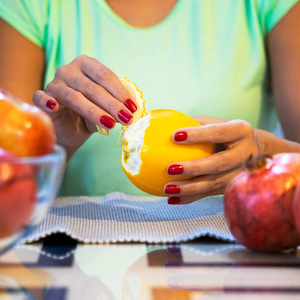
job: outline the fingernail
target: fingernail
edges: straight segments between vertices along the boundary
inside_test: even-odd
[[[130,120],[134,117],[131,114],[124,110],[120,110],[118,114],[119,117],[122,122],[126,123],[130,122]]]
[[[168,204],[172,204],[170,205],[174,204],[177,204],[181,202],[181,199],[178,197],[172,197],[168,198]]]
[[[187,133],[183,131],[179,131],[181,132],[176,132],[174,136],[174,140],[179,142],[181,141],[185,141],[187,138]]]
[[[133,113],[137,110],[137,106],[136,105],[132,99],[127,99],[124,103],[125,106]]]
[[[165,193],[168,194],[176,194],[180,193],[180,187],[176,185],[167,185],[165,188]]]
[[[46,107],[50,109],[51,110],[55,109],[53,108],[58,104],[56,102],[52,100],[48,100],[46,103]]]
[[[181,165],[173,164],[175,165],[170,165],[168,168],[168,174],[171,175],[178,175],[183,173],[184,171],[183,166]]]
[[[110,117],[106,115],[102,115],[104,116],[101,116],[100,120],[101,124],[103,124],[105,127],[110,128],[114,127],[115,123],[116,123],[115,120]]]

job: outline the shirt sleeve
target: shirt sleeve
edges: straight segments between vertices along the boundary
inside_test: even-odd
[[[259,0],[259,10],[261,22],[266,33],[270,32],[273,27],[285,16],[288,12],[299,0]]]
[[[0,17],[11,26],[32,42],[41,47],[43,47],[45,43],[47,22],[48,2],[47,0],[0,0]]]

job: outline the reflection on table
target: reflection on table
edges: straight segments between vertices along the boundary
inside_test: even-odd
[[[157,299],[183,300],[210,299],[300,299],[300,250],[270,254],[254,252],[249,250],[238,244],[224,242],[209,238],[203,238],[186,243],[167,245],[156,245],[128,243],[124,244],[82,244],[62,234],[57,234],[35,243],[20,246],[0,257],[0,299],[76,300],[95,299],[140,299],[144,300]]]

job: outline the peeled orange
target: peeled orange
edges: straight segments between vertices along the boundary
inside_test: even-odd
[[[127,127],[124,131],[122,139],[121,164],[124,171],[131,182],[138,188],[147,193],[158,196],[166,196],[164,189],[165,184],[171,181],[178,180],[186,180],[192,178],[182,176],[176,177],[168,175],[167,170],[168,165],[177,162],[196,159],[213,154],[215,150],[215,145],[210,143],[206,143],[187,145],[180,144],[173,142],[172,138],[173,132],[181,128],[188,127],[202,126],[194,119],[183,113],[174,110],[166,109],[150,110],[146,115]]]

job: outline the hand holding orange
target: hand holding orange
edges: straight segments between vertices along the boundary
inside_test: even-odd
[[[172,138],[173,133],[180,128],[202,126],[195,119],[183,113],[169,109],[150,110],[145,116],[141,117],[124,130],[122,142],[121,163],[124,172],[133,184],[143,191],[150,194],[160,196],[167,196],[164,191],[164,186],[175,178],[167,173],[167,167],[174,162],[192,160],[208,156],[213,154],[215,150],[215,145],[211,143],[205,143],[185,145],[175,143]],[[187,180],[193,177],[176,176],[176,180]]]

